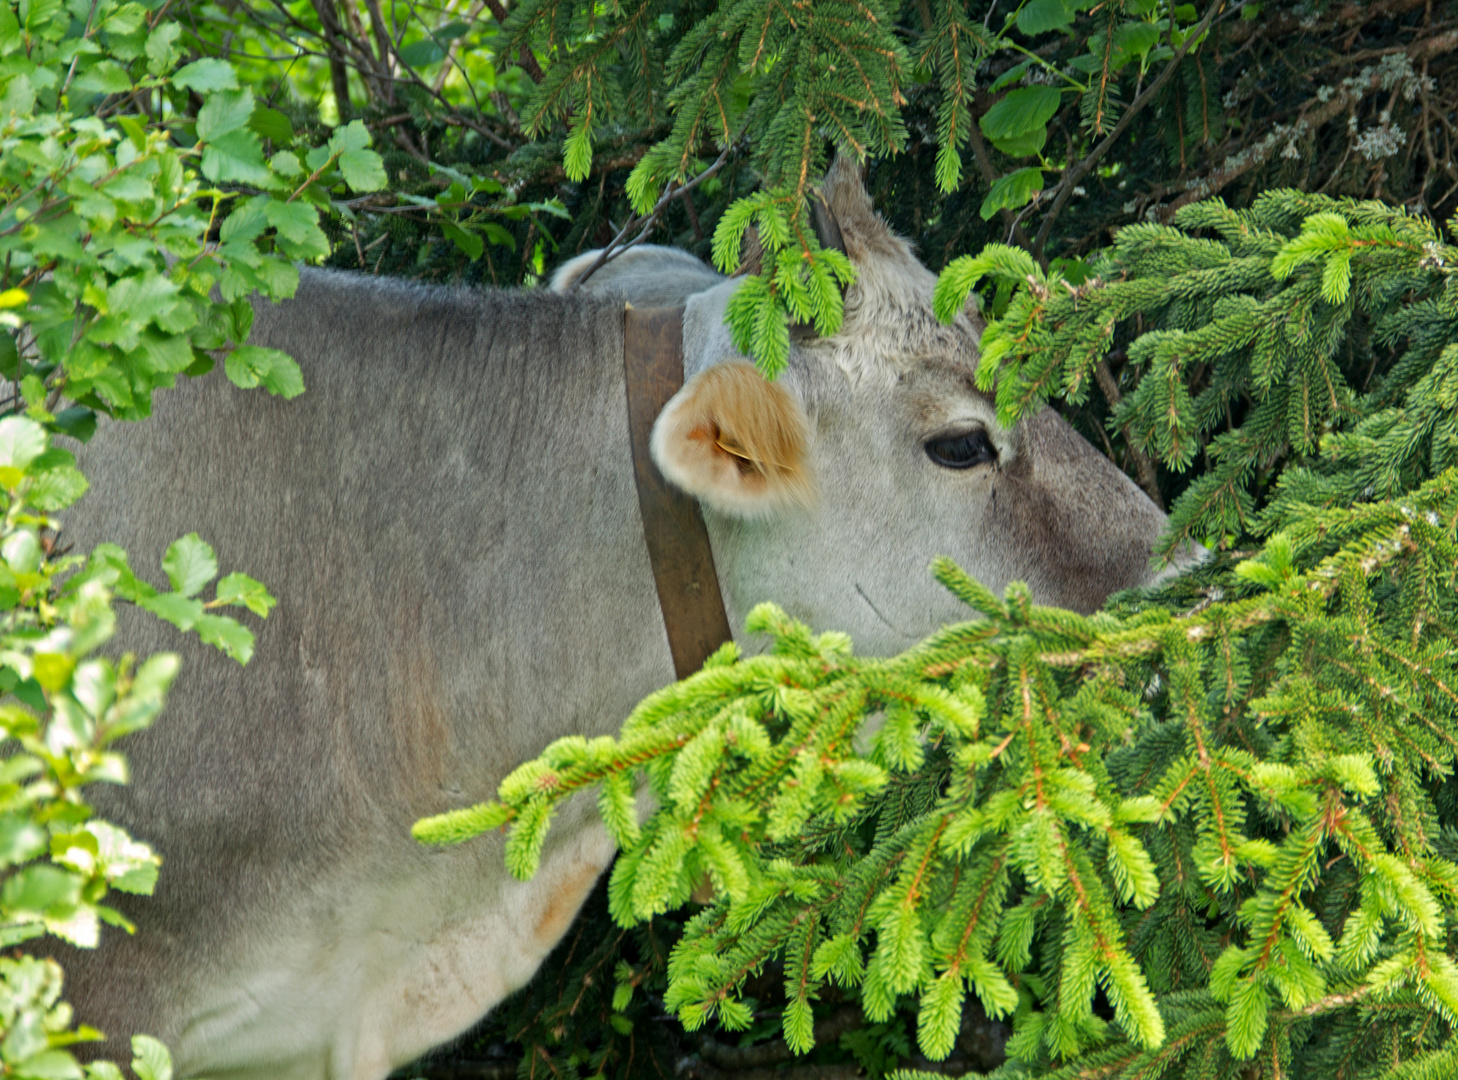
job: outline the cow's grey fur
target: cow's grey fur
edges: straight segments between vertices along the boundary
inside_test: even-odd
[[[156,845],[166,860],[156,897],[125,904],[140,932],[65,958],[78,1014],[119,1039],[147,1030],[172,1044],[182,1077],[373,1080],[467,1027],[529,976],[561,934],[612,851],[588,801],[574,802],[557,821],[538,877],[522,884],[505,874],[500,836],[432,853],[408,837],[414,819],[490,797],[503,774],[560,735],[611,732],[639,699],[673,677],[633,490],[622,372],[621,297],[647,304],[688,297],[684,335],[688,376],[735,354],[721,322],[734,282],[649,249],[606,267],[579,296],[428,288],[307,270],[294,301],[259,305],[254,343],[286,349],[301,362],[308,392],[292,403],[234,390],[218,372],[156,396],[156,416],[139,426],[105,423],[79,456],[94,488],[67,518],[67,539],[82,550],[101,539],[122,543],[138,566],[155,568],[168,541],[195,529],[216,546],[222,566],[254,573],[280,597],[247,670],[191,642],[168,709],[155,728],[130,742],[135,783],[101,800],[101,809]],[[1146,556],[1164,518],[1131,482],[1049,411],[1013,432],[997,427],[988,398],[975,390],[976,332],[967,317],[946,328],[930,317],[930,274],[874,219],[858,181],[842,172],[827,194],[861,275],[836,338],[798,340],[784,382],[805,408],[818,495],[810,508],[757,516],[705,513],[731,622],[738,633],[751,604],[772,598],[817,627],[848,630],[863,652],[892,652],[963,612],[925,573],[932,555],[950,554],[991,587],[1025,577],[1041,600],[1091,609],[1111,590],[1151,579]],[[955,473],[930,463],[921,444],[937,431],[984,425],[1000,451],[999,464]],[[121,641],[138,652],[179,647],[179,637],[151,619],[125,619]]]
[[[70,993],[82,1016],[118,1037],[147,1030],[175,1049],[183,1076],[378,1077],[467,1026],[533,972],[611,853],[599,828],[559,827],[545,878],[521,885],[504,874],[499,836],[440,853],[423,850],[408,834],[417,817],[491,797],[504,774],[560,735],[610,732],[639,699],[673,678],[632,485],[622,372],[621,302],[429,288],[306,270],[295,301],[259,307],[254,342],[290,350],[302,364],[308,392],[292,403],[234,390],[219,371],[156,397],[156,415],[141,425],[105,424],[79,457],[93,490],[68,519],[67,539],[82,549],[104,538],[124,545],[137,566],[155,568],[169,539],[200,528],[225,567],[249,570],[280,597],[246,670],[207,649],[183,646],[186,662],[161,723],[129,743],[135,781],[101,806],[157,846],[166,861],[156,897],[123,905],[142,928],[134,938],[112,933],[99,952],[67,955]],[[179,647],[178,634],[145,617],[128,621],[121,640],[135,650]]]

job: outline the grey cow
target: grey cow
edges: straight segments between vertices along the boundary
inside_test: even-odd
[[[635,253],[571,295],[434,288],[306,270],[294,301],[259,305],[253,340],[297,357],[309,390],[292,403],[234,390],[218,372],[158,396],[155,417],[139,426],[106,423],[79,456],[94,488],[65,522],[71,543],[120,542],[139,566],[155,566],[168,540],[195,529],[216,546],[222,564],[254,573],[281,599],[247,669],[190,643],[168,710],[154,729],[132,740],[133,784],[103,793],[100,809],[155,844],[166,860],[156,897],[126,904],[137,936],[112,935],[96,953],[63,953],[78,1014],[116,1038],[145,1030],[173,1046],[181,1077],[375,1079],[464,1030],[527,979],[563,933],[614,850],[587,799],[570,804],[554,828],[537,878],[518,883],[505,872],[499,835],[441,852],[418,847],[408,832],[415,819],[490,798],[506,772],[562,735],[611,733],[639,699],[674,677],[633,484],[623,374],[623,294],[646,303],[688,298],[684,324],[686,384],[657,421],[652,450],[663,473],[701,501],[734,632],[753,603],[771,598],[814,626],[849,631],[863,653],[895,652],[964,612],[926,573],[931,557],[948,554],[994,589],[1024,578],[1042,601],[1090,610],[1113,590],[1153,580],[1148,555],[1164,519],[1143,493],[1050,410],[1008,431],[973,384],[977,338],[972,313],[946,328],[931,316],[932,276],[874,214],[855,168],[838,163],[823,190],[859,276],[835,338],[796,340],[789,371],[771,387],[736,359],[721,320],[732,283],[678,254]],[[758,471],[735,448],[752,441],[768,409],[788,459]],[[151,619],[125,619],[122,641],[134,651],[180,647],[176,635]],[[663,266],[681,285],[664,289]]]

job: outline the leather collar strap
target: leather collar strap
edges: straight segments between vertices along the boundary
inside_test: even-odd
[[[663,618],[677,678],[682,679],[699,670],[709,655],[732,636],[720,590],[707,532],[696,501],[667,483],[651,459],[650,436],[659,413],[683,385],[683,308],[635,309],[628,305],[624,314],[624,364],[634,473],[644,531]]]

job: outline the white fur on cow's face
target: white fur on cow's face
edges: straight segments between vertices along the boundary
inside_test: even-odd
[[[783,384],[797,396],[810,422],[809,463],[819,494],[812,505],[746,515],[700,491],[733,625],[757,602],[772,599],[817,627],[847,630],[866,653],[897,651],[968,611],[930,578],[928,564],[937,555],[950,556],[985,585],[999,592],[1012,580],[1026,580],[1039,601],[1089,611],[1112,591],[1153,580],[1147,557],[1165,519],[1144,493],[1049,409],[1011,431],[997,424],[992,399],[975,388],[980,320],[972,310],[945,327],[934,318],[931,305],[935,278],[874,213],[854,166],[839,160],[826,180],[825,193],[858,274],[840,332],[828,339],[797,337]],[[740,281],[730,280],[686,300],[685,371],[688,379],[738,356],[724,322],[725,307]],[[996,451],[996,462],[959,470],[936,464],[926,451],[929,440],[981,431]]]

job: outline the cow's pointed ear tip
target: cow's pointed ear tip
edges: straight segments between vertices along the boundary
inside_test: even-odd
[[[768,382],[753,366],[738,360],[715,365],[693,377],[670,401],[656,421],[651,440],[652,457],[668,481],[723,514],[745,518],[767,517],[782,511],[813,504],[816,492],[808,461],[809,424],[796,397],[781,384]]]
[[[837,152],[820,185],[821,195],[829,209],[837,217],[875,214],[865,183],[865,167],[857,158],[844,152]]]
[[[963,313],[970,323],[975,333],[980,336],[985,330],[987,325],[986,318],[983,312],[981,295],[974,291],[968,295],[963,307]]]

